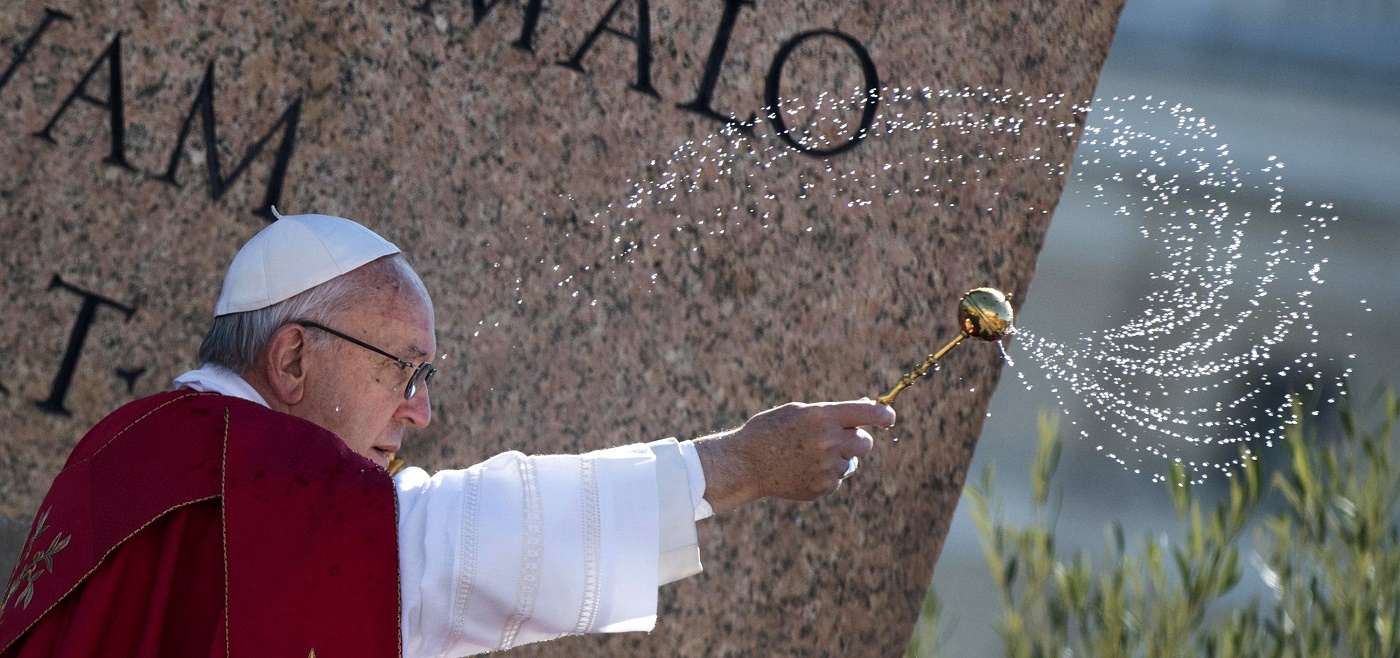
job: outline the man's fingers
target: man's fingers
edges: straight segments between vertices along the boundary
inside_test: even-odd
[[[896,423],[896,414],[893,408],[888,405],[881,404],[868,398],[858,400],[818,403],[813,406],[819,406],[828,414],[833,421],[842,427],[851,428],[866,426],[875,426],[888,429]]]
[[[839,451],[841,458],[846,459],[857,456],[862,457],[870,453],[874,446],[873,436],[866,430],[862,428],[845,428],[841,430],[839,443],[834,446]]]
[[[874,440],[872,436],[867,430],[861,428],[856,430],[855,436],[857,447],[860,449],[851,456],[864,456],[871,452],[874,446]]]
[[[755,414],[743,427],[720,438],[741,444],[745,462],[743,470],[755,497],[771,496],[791,500],[813,500],[835,490],[854,462],[852,458],[864,458],[873,450],[874,440],[866,427],[890,427],[897,421],[894,409],[869,399],[838,402],[790,403]],[[710,465],[706,465],[708,482]]]

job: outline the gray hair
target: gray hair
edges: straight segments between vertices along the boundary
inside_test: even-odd
[[[278,329],[301,320],[330,324],[344,312],[364,300],[370,288],[364,285],[363,277],[367,275],[400,275],[411,281],[418,281],[417,277],[401,254],[394,254],[374,261],[351,272],[334,278],[285,300],[264,308],[216,317],[198,352],[201,363],[221,366],[243,376],[252,369]],[[332,338],[319,332],[312,332],[310,340],[315,344],[329,342]]]

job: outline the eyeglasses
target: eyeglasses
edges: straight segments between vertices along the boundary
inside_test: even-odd
[[[436,372],[436,368],[429,362],[425,361],[416,365],[412,363],[362,341],[315,322],[307,321],[297,321],[293,323],[303,327],[318,329],[390,359],[404,371],[412,370],[412,374],[409,378],[404,391],[404,398],[408,400],[414,397],[420,384],[426,388]]]

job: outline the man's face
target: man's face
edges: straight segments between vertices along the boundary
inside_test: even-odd
[[[402,369],[396,362],[345,340],[333,337],[308,347],[305,397],[293,413],[339,435],[352,450],[387,468],[390,454],[399,450],[407,427],[425,428],[431,420],[429,393],[421,378],[414,398],[405,400],[404,391],[412,370]],[[411,281],[398,277],[379,277],[366,283],[374,288],[366,300],[325,323],[329,327],[415,364],[432,359],[436,351],[434,317],[431,302],[416,277]],[[306,328],[307,332],[320,332],[314,328]]]

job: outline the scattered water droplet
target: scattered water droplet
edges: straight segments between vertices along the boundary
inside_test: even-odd
[[[1000,353],[1000,355],[1006,365],[1013,368],[1015,367],[1015,363],[1009,355],[1004,343],[998,340],[996,343]]]

